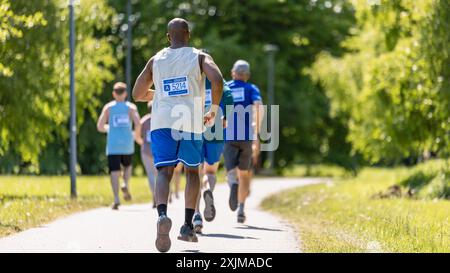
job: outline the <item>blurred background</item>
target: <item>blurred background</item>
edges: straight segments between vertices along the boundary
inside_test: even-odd
[[[95,123],[103,105],[111,99],[112,83],[125,80],[128,20],[132,28],[131,83],[135,79],[149,58],[166,44],[166,24],[172,17],[184,17],[192,23],[192,45],[199,48],[207,48],[220,67],[226,79],[230,79],[230,69],[236,59],[247,59],[252,65],[252,82],[260,87],[264,99],[267,103],[267,73],[268,53],[264,49],[267,44],[276,45],[279,49],[275,54],[275,104],[280,105],[280,146],[275,155],[275,167],[279,173],[297,164],[311,165],[323,163],[338,165],[355,173],[364,165],[391,166],[401,164],[412,165],[434,157],[447,158],[450,150],[450,3],[445,0],[392,0],[311,0],[307,1],[259,0],[195,0],[191,1],[153,0],[75,0],[76,34],[76,87],[78,123],[78,172],[82,174],[106,174],[105,135],[96,132]],[[0,174],[67,174],[69,169],[69,27],[67,0],[0,0]],[[139,104],[141,114],[145,114],[145,104]],[[127,17],[127,3],[131,8],[131,16]],[[266,156],[264,152],[261,159],[263,169]],[[133,159],[140,165],[137,154]]]

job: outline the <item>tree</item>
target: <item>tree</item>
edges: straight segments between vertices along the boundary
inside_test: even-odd
[[[3,40],[1,44],[1,60],[8,64],[8,69],[11,73],[0,75],[1,143],[0,154],[24,162],[29,162],[28,166],[32,172],[39,172],[39,159],[45,146],[56,140],[67,140],[68,136],[67,124],[69,113],[68,71],[68,31],[67,0],[38,1],[15,0],[11,2],[2,1],[11,13],[18,16],[17,26],[13,25],[9,29],[17,29],[22,32],[16,38]],[[96,96],[101,93],[104,82],[112,79],[110,69],[116,65],[112,48],[106,37],[96,37],[97,32],[110,25],[113,12],[103,0],[84,0],[76,7],[77,23],[76,73],[78,120],[79,125],[83,123],[85,114],[94,115],[99,102]],[[56,154],[67,155],[67,146],[61,144]],[[2,163],[3,168],[10,168],[9,162]]]
[[[352,35],[341,44],[350,52],[341,57],[335,57],[328,53],[324,53],[319,56],[311,71],[312,76],[325,87],[327,96],[330,98],[334,115],[346,117],[349,130],[348,140],[352,143],[354,150],[360,152],[373,163],[394,163],[406,158],[421,159],[426,154],[436,154],[448,157],[449,147],[450,123],[449,117],[450,103],[449,83],[450,51],[449,43],[450,39],[450,4],[446,1],[435,0],[417,1],[402,0],[390,1],[370,1],[353,1],[356,12],[357,23]]]

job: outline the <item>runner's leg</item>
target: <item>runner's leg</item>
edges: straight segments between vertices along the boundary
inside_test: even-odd
[[[156,207],[155,192],[155,178],[157,170],[154,166],[153,157],[141,152],[141,157],[148,179],[149,186],[151,191],[154,204],[154,207]]]
[[[114,205],[118,205],[120,204],[119,191],[119,184],[120,170],[118,171],[112,171],[110,175],[111,179],[111,184],[114,197]]]

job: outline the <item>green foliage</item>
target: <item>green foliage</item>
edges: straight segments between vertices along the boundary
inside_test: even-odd
[[[450,175],[448,162],[442,161],[431,161],[424,164],[419,165],[413,168],[410,175],[398,183],[404,190],[410,192],[410,198],[425,199],[450,199]]]
[[[419,1],[405,0],[369,2],[361,0],[353,1],[357,23],[351,30],[352,35],[341,44],[350,52],[340,57],[334,57],[332,53],[325,52],[319,55],[316,62],[308,73],[325,87],[327,95],[331,102],[332,114],[346,119],[349,130],[348,139],[352,144],[354,151],[362,153],[370,162],[397,162],[406,157],[419,159],[425,154],[436,154],[446,157],[450,151],[450,69],[450,20],[450,2],[443,0],[431,0]]]
[[[53,152],[57,156],[54,161],[64,161],[67,156],[67,143],[68,135],[67,124],[69,113],[69,104],[68,77],[69,73],[68,22],[67,0],[35,1],[18,0],[12,1],[2,0],[1,12],[7,11],[5,20],[15,24],[2,24],[1,32],[5,38],[1,40],[0,47],[1,61],[8,64],[7,73],[0,74],[0,133],[1,137],[0,156],[4,156],[6,152],[11,156],[18,155],[21,162],[30,162],[26,165],[16,165],[12,170],[7,167],[5,171],[24,171],[22,167],[27,167],[29,172],[39,172],[39,161],[45,147],[50,143],[58,141],[58,145]],[[76,78],[78,121],[79,126],[84,123],[85,115],[96,116],[98,101],[97,96],[102,90],[104,82],[114,79],[110,69],[116,65],[112,47],[107,37],[97,37],[98,33],[111,25],[112,10],[104,0],[83,0],[76,8],[77,21],[76,26]]]
[[[267,63],[264,45],[270,43],[278,45],[280,49],[276,54],[276,62],[275,103],[280,105],[280,147],[276,154],[276,166],[285,167],[293,163],[304,162],[319,162],[325,159],[335,162],[338,156],[334,152],[344,147],[343,152],[349,154],[350,149],[344,138],[336,135],[341,123],[330,118],[328,100],[322,91],[311,81],[310,77],[301,73],[303,68],[311,65],[316,54],[325,49],[338,55],[343,52],[338,43],[344,40],[353,21],[353,15],[349,4],[344,1],[263,1],[257,0],[247,1],[217,0],[179,1],[168,1],[133,1],[135,20],[133,31],[133,74],[135,78],[150,57],[163,47],[168,45],[166,35],[166,23],[175,16],[184,17],[192,23],[192,45],[201,48],[207,48],[219,66],[225,78],[230,79],[230,71],[233,63],[238,59],[247,59],[252,66],[252,77],[250,81],[259,86],[262,92],[263,99],[267,104]],[[119,30],[123,27],[119,23],[112,31],[117,42],[117,56],[123,57],[125,46],[121,42],[125,34]],[[119,0],[109,0],[118,13],[117,20],[125,24],[125,3]],[[340,145],[330,145],[332,136]],[[338,163],[349,159],[342,156]]]
[[[230,1],[132,0],[133,13],[131,19],[133,25],[132,74],[135,79],[149,58],[162,48],[168,45],[166,35],[166,24],[174,17],[184,17],[192,23],[192,45],[209,50],[226,78],[230,79],[229,72],[234,61],[243,58],[252,64],[252,81],[262,89],[263,100],[267,98],[266,77],[267,72],[265,44],[270,43],[277,44],[280,48],[276,58],[276,103],[281,105],[281,146],[276,155],[276,166],[284,167],[297,162],[318,162],[325,160],[354,166],[348,159],[350,147],[340,132],[343,128],[341,120],[330,118],[328,99],[320,88],[301,72],[313,62],[316,54],[326,49],[338,56],[344,51],[338,44],[344,40],[353,21],[353,11],[348,3],[342,0],[294,1]],[[2,64],[8,64],[9,77],[0,76],[0,106],[2,142],[0,146],[0,171],[11,173],[67,173],[68,143],[68,25],[67,1],[62,0],[30,1],[3,1],[11,12],[25,20],[36,20],[21,37],[10,37],[0,43]],[[96,132],[95,122],[103,104],[111,99],[111,86],[114,81],[125,81],[124,72],[126,45],[126,0],[82,0],[75,6],[77,39],[76,66],[76,82],[79,131],[78,140],[79,168],[82,173],[100,173],[105,171],[104,135]],[[145,104],[139,104],[141,113],[145,113]],[[22,23],[17,23],[16,29],[25,29]],[[11,91],[20,95],[10,96]]]

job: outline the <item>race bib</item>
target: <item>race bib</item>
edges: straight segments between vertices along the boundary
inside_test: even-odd
[[[146,141],[147,143],[151,143],[151,132],[149,129],[146,133]]]
[[[128,115],[129,114],[114,114],[112,117],[112,126],[115,127],[129,127],[130,125],[130,119]]]
[[[206,89],[205,92],[205,107],[210,106],[212,104],[212,100],[211,89]]]
[[[245,89],[243,88],[236,88],[232,89],[232,94],[234,102],[243,102],[245,99]]]
[[[179,77],[164,79],[163,82],[163,89],[165,96],[173,97],[177,96],[181,96],[189,94],[188,84],[188,80],[186,76],[182,76],[184,77]]]

